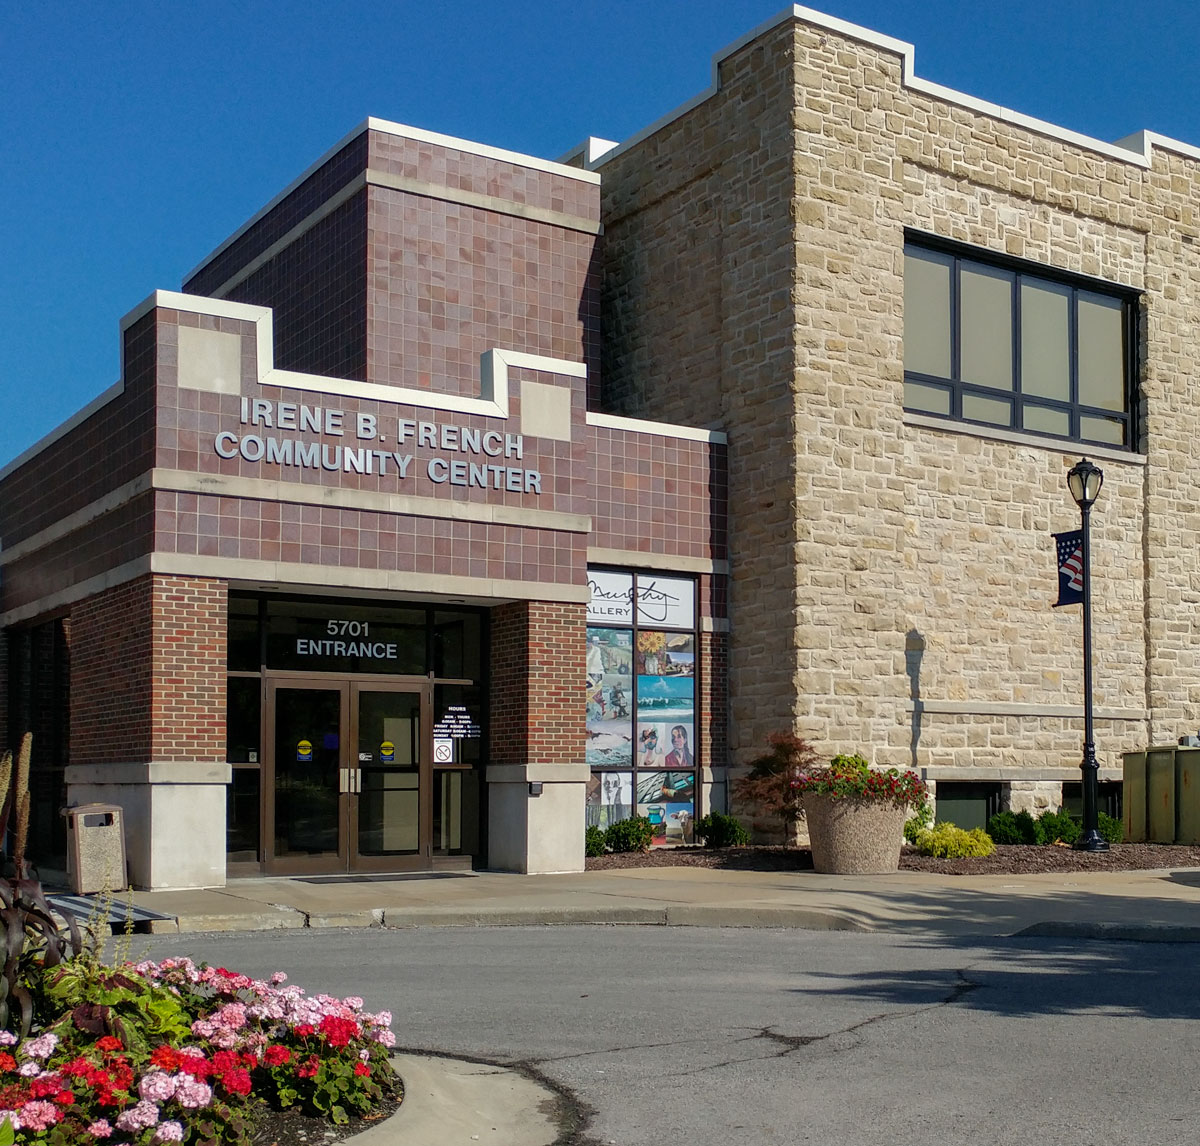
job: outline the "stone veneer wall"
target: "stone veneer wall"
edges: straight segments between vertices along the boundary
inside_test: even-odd
[[[743,762],[775,727],[791,724],[829,753],[863,749],[880,762],[929,766],[944,775],[1019,778],[1077,766],[1082,731],[1079,611],[1050,609],[1057,584],[1049,532],[1078,525],[1064,475],[1083,450],[1067,443],[989,438],[956,426],[932,427],[903,415],[903,246],[906,227],[1145,291],[1141,382],[1143,458],[1102,458],[1107,484],[1094,514],[1096,702],[1101,765],[1119,768],[1120,751],[1174,738],[1200,724],[1200,556],[1188,540],[1200,527],[1200,502],[1189,493],[1190,444],[1200,432],[1200,406],[1191,387],[1200,354],[1200,183],[1195,160],[1158,148],[1150,170],[907,88],[897,52],[789,18],[721,62],[717,93],[604,164],[606,408],[620,413],[721,424],[730,438],[732,739]]]
[[[586,675],[585,606],[578,604],[535,602],[513,602],[491,610],[490,701],[489,765],[518,765],[533,764],[580,765],[584,759],[585,715],[584,695],[580,683]]]
[[[221,762],[225,759],[226,587],[222,581],[146,575],[95,595],[74,606],[71,619],[71,764],[96,764],[207,760]]]

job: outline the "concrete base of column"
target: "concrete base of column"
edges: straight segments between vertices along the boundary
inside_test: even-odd
[[[491,766],[487,769],[489,824],[488,868],[534,875],[584,871],[584,832],[586,785],[591,771],[584,765],[528,765]],[[540,785],[540,795],[532,794],[531,785]]]
[[[229,764],[182,761],[178,762],[122,763],[69,766],[66,771],[68,805],[101,802],[121,807],[129,880],[136,889],[155,890],[220,887],[226,883],[226,790],[232,774]]]

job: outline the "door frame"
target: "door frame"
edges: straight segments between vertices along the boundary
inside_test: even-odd
[[[363,856],[357,852],[359,802],[356,791],[347,797],[347,813],[344,821],[349,872],[393,872],[415,870],[430,870],[432,866],[433,807],[432,733],[433,727],[433,684],[431,678],[387,678],[383,680],[356,677],[348,682],[350,712],[348,766],[361,779],[362,770],[356,757],[359,734],[359,695],[363,692],[386,692],[418,695],[420,708],[418,744],[418,848],[416,853],[403,855]]]
[[[433,777],[432,754],[433,710],[433,677],[362,674],[351,677],[333,673],[264,672],[261,729],[263,758],[261,769],[260,837],[263,842],[261,871],[268,875],[347,874],[359,872],[430,870],[435,866],[432,854],[433,820]],[[337,807],[338,847],[336,859],[275,856],[276,692],[278,688],[335,692],[340,695],[340,720],[338,756],[339,796]],[[358,807],[355,779],[361,779],[357,750],[359,716],[357,698],[362,691],[419,694],[420,700],[418,779],[418,849],[415,854],[388,856],[358,856],[356,850]]]

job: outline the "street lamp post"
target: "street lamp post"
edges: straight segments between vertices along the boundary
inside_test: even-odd
[[[1098,831],[1098,766],[1095,749],[1093,719],[1090,545],[1090,511],[1099,495],[1103,482],[1103,471],[1084,457],[1067,474],[1068,487],[1081,512],[1083,598],[1082,603],[1084,702],[1084,742],[1081,766],[1083,798],[1083,820],[1081,837],[1076,845],[1077,849],[1092,852],[1109,851],[1109,845]]]

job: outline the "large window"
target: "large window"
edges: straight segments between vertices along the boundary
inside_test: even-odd
[[[979,257],[976,252],[909,241],[905,246],[904,327],[905,410],[1059,438],[1133,449],[1135,442],[1133,411],[1134,295],[1087,281]]]

